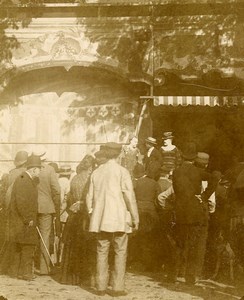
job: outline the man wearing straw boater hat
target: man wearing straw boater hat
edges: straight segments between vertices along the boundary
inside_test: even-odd
[[[9,238],[12,243],[13,251],[13,255],[9,271],[9,275],[26,280],[34,280],[33,270],[34,254],[35,248],[38,242],[38,234],[36,230],[38,207],[38,194],[37,185],[38,181],[35,179],[39,178],[40,171],[42,166],[40,157],[32,155],[27,158],[26,166],[27,170],[20,175],[15,181],[13,187],[10,204],[9,225]]]
[[[158,180],[160,176],[161,161],[162,159],[161,155],[159,151],[156,147],[157,146],[157,142],[155,138],[151,137],[149,137],[145,139],[145,144],[147,151],[145,157],[144,155],[144,160],[145,168],[147,176],[155,180]]]

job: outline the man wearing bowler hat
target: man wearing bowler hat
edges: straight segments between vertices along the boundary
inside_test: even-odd
[[[22,150],[17,152],[14,160],[14,164],[16,168],[12,169],[9,173],[9,185],[11,185],[20,174],[26,170],[26,164],[28,156],[28,155],[27,151]]]
[[[156,148],[157,144],[157,143],[156,139],[152,137],[149,137],[145,139],[145,143],[147,151],[145,157],[144,155],[144,160],[145,168],[147,176],[157,181],[158,180],[160,176],[160,172],[162,157],[159,150]]]
[[[40,157],[31,155],[27,158],[26,166],[27,170],[20,175],[15,181],[13,187],[10,204],[9,227],[10,229],[9,236],[13,249],[13,255],[9,271],[9,275],[26,280],[30,280],[34,279],[33,270],[34,254],[35,248],[38,242],[38,236],[36,228],[37,224],[38,202],[38,194],[37,185],[40,172],[42,166]]]
[[[11,196],[13,185],[17,177],[23,173],[26,169],[26,164],[28,156],[28,154],[27,152],[23,150],[17,152],[15,157],[14,162],[15,168],[11,170],[10,170],[8,178],[8,189],[6,193],[5,202],[4,204],[6,209],[7,209],[11,199]]]
[[[139,222],[138,211],[131,177],[129,171],[120,165],[117,161],[121,151],[121,145],[111,142],[102,147],[108,161],[102,164],[92,173],[86,201],[88,211],[90,215],[90,222],[89,231],[97,233],[97,258],[96,277],[97,295],[103,296],[106,292],[114,296],[121,296],[126,295],[125,288],[125,277],[128,237],[128,233],[132,232],[133,227],[137,231]],[[109,279],[109,271],[108,258],[110,246],[113,246],[114,252],[114,261],[112,271],[112,291],[107,291],[107,287]]]
[[[184,145],[182,152],[183,161],[182,165],[173,171],[173,187],[175,195],[176,238],[177,254],[173,271],[169,277],[169,280],[176,281],[177,272],[184,257],[185,269],[185,279],[187,284],[193,284],[196,282],[196,278],[199,272],[199,264],[201,260],[202,253],[200,253],[199,248],[206,221],[206,207],[205,203],[207,203],[209,198],[214,191],[214,185],[207,187],[203,193],[202,190],[202,181],[209,179],[209,173],[196,167],[194,164],[197,154],[195,143],[189,142]]]

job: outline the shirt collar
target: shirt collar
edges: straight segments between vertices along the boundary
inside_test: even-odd
[[[147,156],[149,157],[151,154],[154,148],[154,146],[152,146],[148,151]]]
[[[31,178],[29,179],[33,179],[31,175],[28,171],[27,169],[25,172],[26,174],[27,172],[27,175]]]

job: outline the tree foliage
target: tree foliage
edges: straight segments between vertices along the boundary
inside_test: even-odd
[[[43,0],[0,0],[0,62],[6,61],[10,61],[12,57],[12,50],[18,48],[19,44],[17,40],[14,36],[6,36],[5,31],[8,28],[18,29],[20,27],[18,26],[27,27],[30,22],[32,17],[38,14],[38,10],[35,10],[35,14],[30,15],[28,13],[21,16],[16,16],[15,11],[9,8],[16,8],[20,6],[37,8],[43,5]]]

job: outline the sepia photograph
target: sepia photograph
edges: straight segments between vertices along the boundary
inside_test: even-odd
[[[244,0],[0,0],[0,300],[111,300],[115,298],[129,300],[244,300]]]

